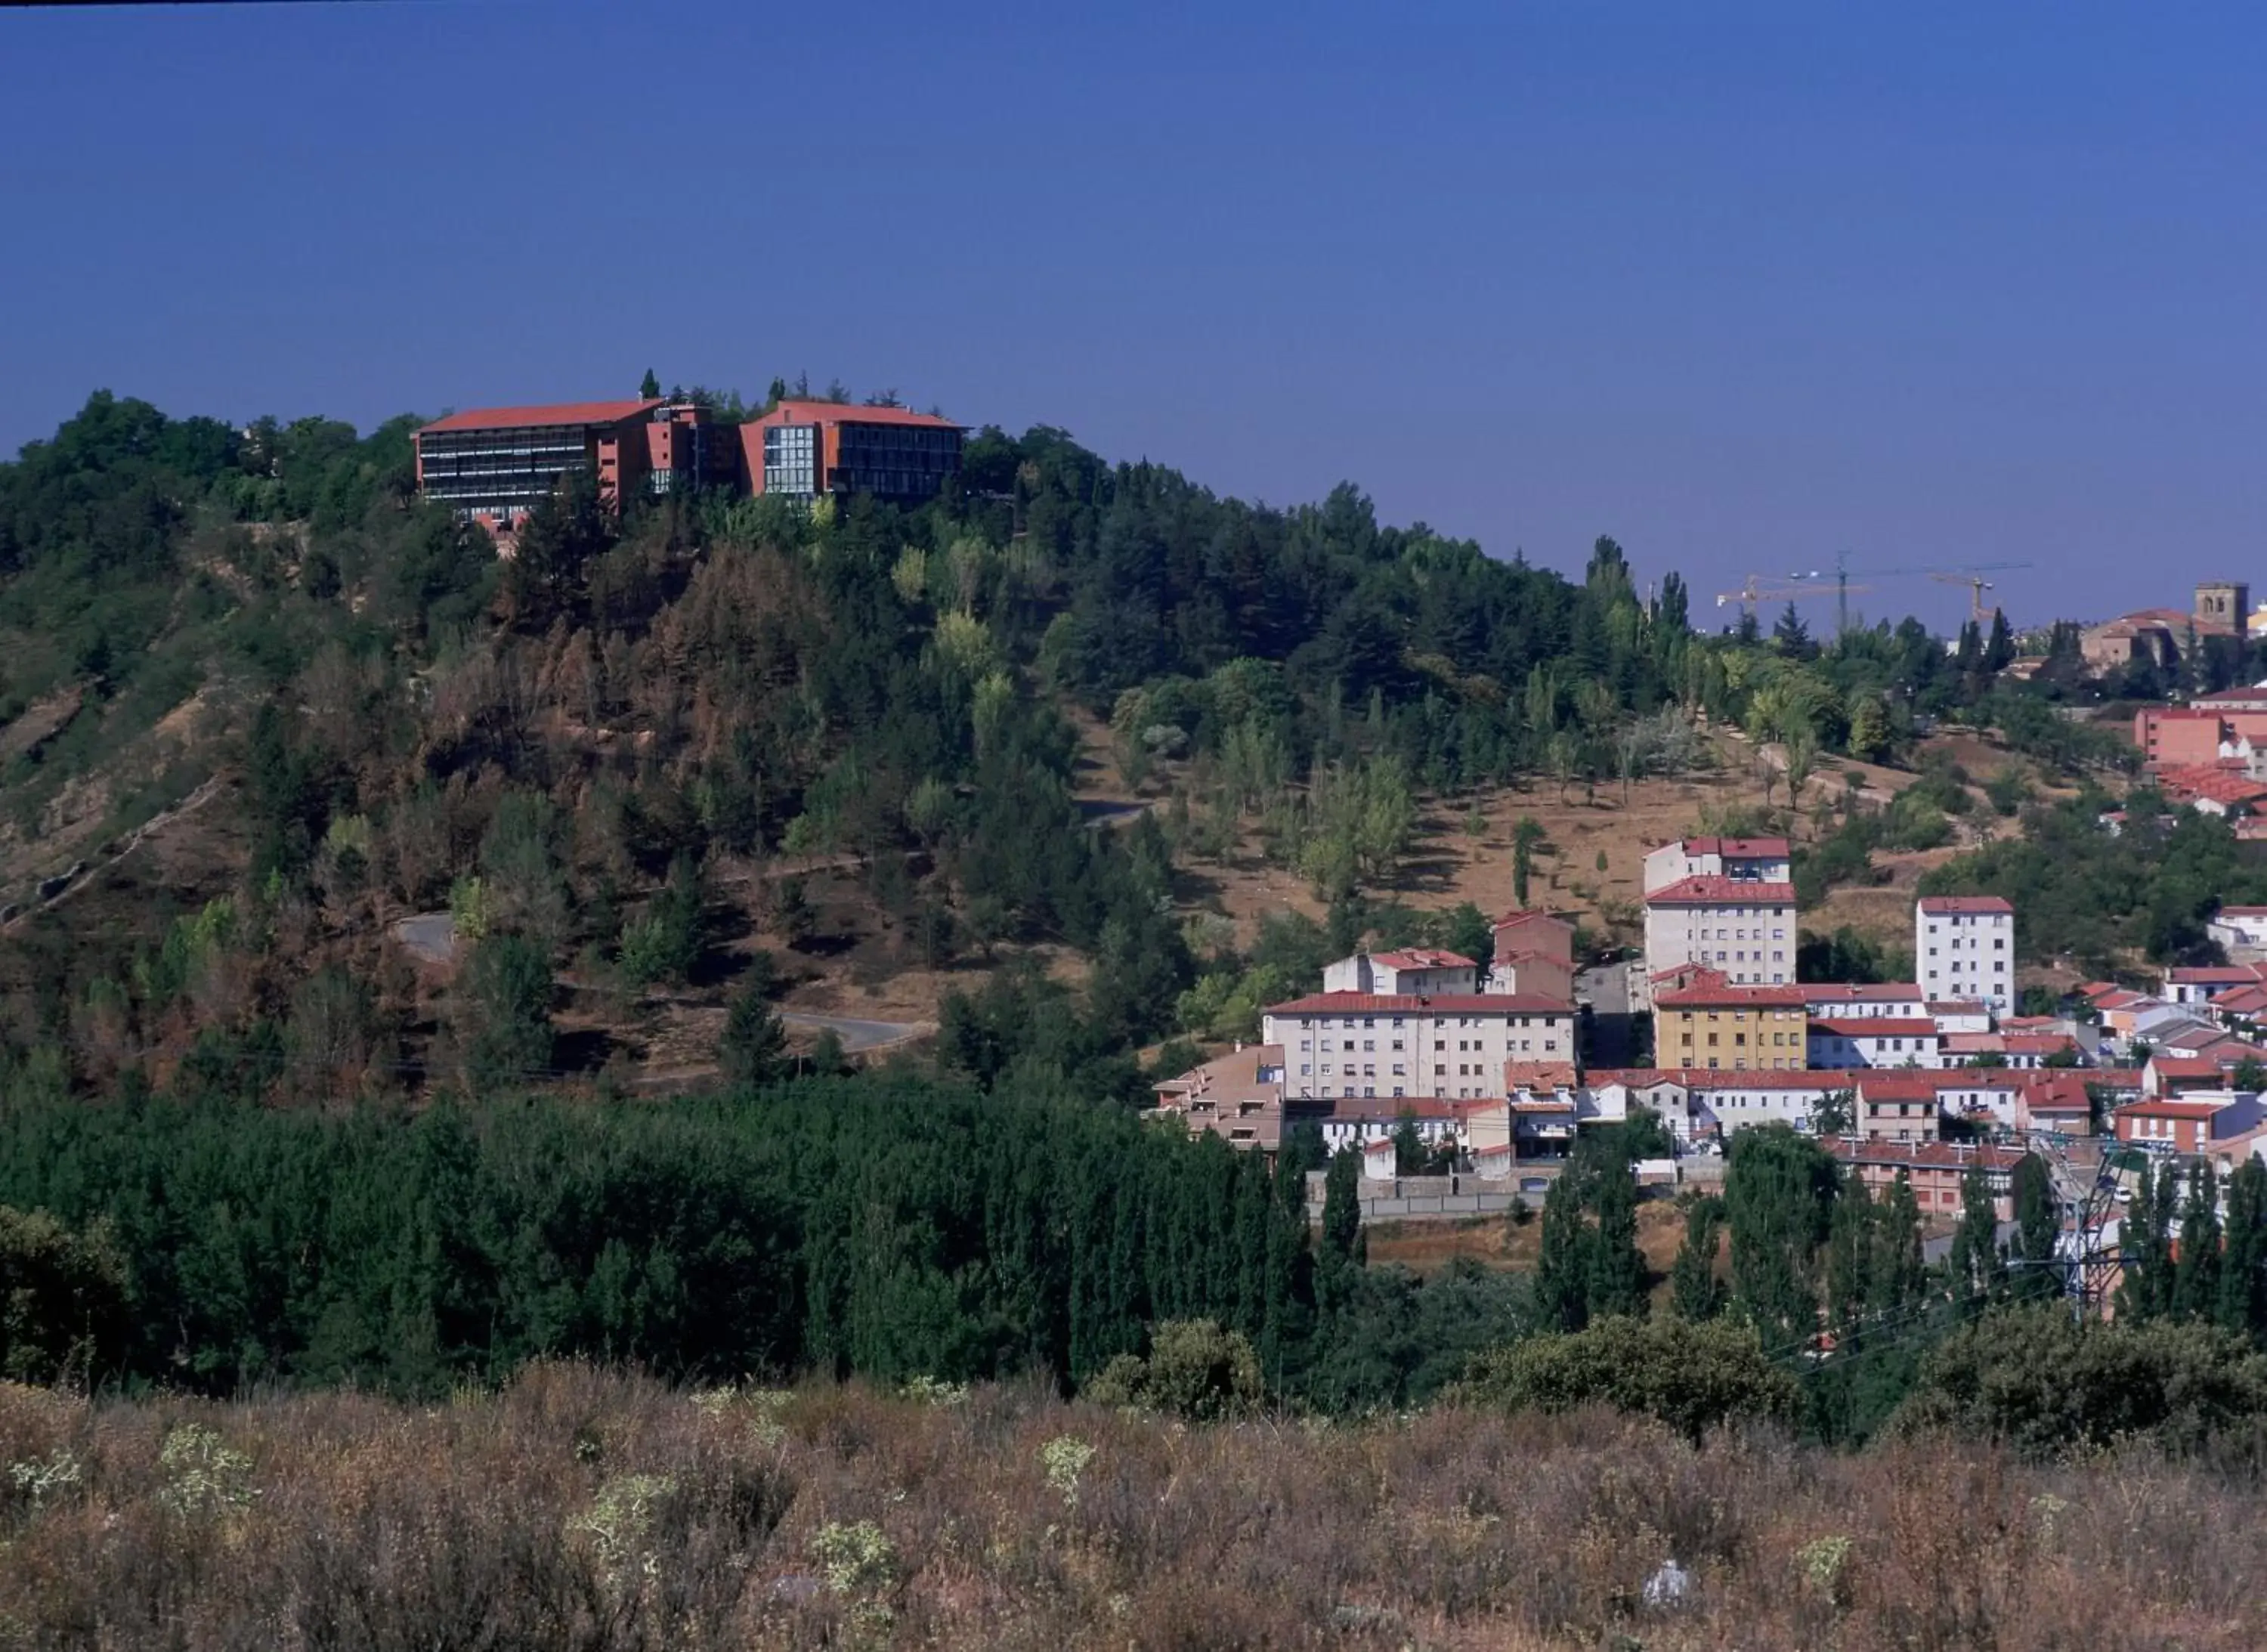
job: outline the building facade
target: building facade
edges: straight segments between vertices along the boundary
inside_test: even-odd
[[[1645,936],[1647,970],[1655,975],[1694,963],[1722,973],[1732,985],[1783,985],[1794,981],[1797,909],[1791,884],[1706,874],[1681,879],[1647,894]]]
[[[705,421],[705,409],[675,407],[657,398],[477,409],[450,415],[418,430],[413,440],[420,492],[505,538],[510,535],[537,503],[554,494],[565,478],[585,472],[597,477],[601,503],[617,509],[627,493],[642,488],[653,460],[645,427],[657,420],[671,423],[678,413]]]
[[[1660,994],[1654,999],[1655,1059],[1663,1065],[1706,1070],[1797,1070],[1808,1068],[1805,990],[1798,986],[1738,986],[1701,984]]]
[[[1997,896],[1926,897],[1917,902],[1915,912],[1916,966],[1925,1000],[1970,1000],[1987,1002],[1998,1015],[2014,1010],[2014,911],[2009,902]]]
[[[788,400],[740,427],[744,470],[750,492],[805,500],[862,493],[899,503],[917,503],[935,496],[958,473],[964,430],[949,420],[906,409]]]
[[[1933,1069],[1943,1064],[1942,1039],[1933,1018],[1901,1019],[1881,1015],[1850,1018],[1813,1018],[1808,1028],[1808,1066],[1823,1069],[1920,1068]]]
[[[1271,1007],[1263,1015],[1263,1042],[1281,1046],[1287,1095],[1291,1098],[1435,1098],[1458,1100],[1501,1095],[1507,1065],[1517,1061],[1573,1061],[1575,1053],[1573,1010],[1566,1003],[1534,997],[1487,995],[1429,996],[1327,991]]]
[[[1453,952],[1431,949],[1407,949],[1376,954],[1362,952],[1324,966],[1324,991],[1406,995],[1472,995],[1478,991],[1478,966],[1472,959]]]
[[[1644,861],[1643,890],[1647,894],[1692,877],[1723,877],[1743,883],[1785,884],[1791,880],[1791,845],[1786,838],[1753,838],[1696,837],[1679,840],[1650,851]]]

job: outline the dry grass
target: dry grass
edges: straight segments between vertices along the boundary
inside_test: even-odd
[[[1431,1274],[1462,1258],[1499,1270],[1530,1272],[1538,1264],[1541,1245],[1540,1198],[1531,1200],[1537,1215],[1517,1227],[1498,1215],[1467,1220],[1387,1222],[1368,1224],[1364,1230],[1370,1265],[1400,1264],[1421,1274]],[[1682,1244],[1685,1215],[1668,1200],[1649,1200],[1638,1208],[1639,1246],[1653,1275],[1664,1280]]]
[[[1688,1447],[1658,1428],[1602,1414],[1555,1419],[1456,1412],[1329,1428],[1270,1421],[1194,1430],[1060,1403],[1033,1389],[986,1388],[942,1405],[825,1387],[786,1396],[693,1397],[582,1368],[535,1368],[506,1393],[416,1410],[343,1394],[210,1406],[172,1400],[92,1406],[33,1390],[0,1389],[0,1646],[147,1648],[673,1647],[1207,1648],[1238,1646],[1722,1648],[2249,1648],[2267,1642],[2267,1565],[2249,1537],[2263,1511],[2261,1492],[2143,1458],[2070,1468],[2028,1469],[1988,1450],[1927,1444],[1838,1458],[1762,1435]],[[1673,1613],[1641,1606],[1643,1580],[1672,1553],[1695,1575],[1695,1597]]]

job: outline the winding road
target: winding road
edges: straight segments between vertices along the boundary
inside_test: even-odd
[[[818,1031],[833,1031],[841,1040],[845,1053],[858,1054],[889,1048],[935,1032],[935,1024],[924,1022],[904,1023],[820,1015],[790,1010],[781,1010],[780,1019],[788,1027]]]

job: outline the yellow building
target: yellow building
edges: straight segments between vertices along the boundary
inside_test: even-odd
[[[1654,1066],[1663,1068],[1799,1070],[1808,1068],[1806,990],[1799,985],[1735,985],[1706,982],[1660,995],[1655,1001]]]

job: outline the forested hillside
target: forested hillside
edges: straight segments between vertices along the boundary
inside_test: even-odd
[[[671,497],[614,520],[586,490],[539,511],[513,560],[414,494],[407,417],[364,435],[321,418],[235,427],[102,394],[0,474],[0,896],[28,909],[0,928],[8,1064],[40,1090],[146,1085],[285,1096],[492,1083],[609,1070],[627,1053],[616,1005],[636,1005],[683,1061],[762,1075],[779,1059],[763,1002],[804,955],[824,959],[845,916],[813,910],[807,869],[854,875],[880,965],[971,972],[947,1007],[961,1067],[990,1080],[1023,1063],[1081,1075],[1097,1093],[1131,1093],[1130,1049],[1176,1029],[1176,1005],[1201,969],[1232,989],[1250,959],[1175,915],[1176,864],[1250,841],[1336,902],[1391,882],[1420,799],[1528,778],[1620,782],[1694,762],[1698,717],[1780,742],[1797,780],[1830,750],[1889,757],[1932,710],[2032,707],[1993,686],[2012,645],[1973,636],[1949,657],[1916,624],[1858,632],[1822,650],[1789,613],[1772,634],[1698,638],[1673,572],[1640,593],[1620,548],[1601,539],[1580,582],[1424,529],[1384,527],[1354,486],[1288,511],[1224,499],[1162,467],[1107,464],[1055,430],[972,437],[959,488],[921,510]],[[1115,783],[1168,803],[1121,830],[1089,830],[1075,797],[1083,717],[1111,746]],[[451,910],[457,956],[436,972],[386,938],[401,917]],[[1287,929],[1263,943],[1304,961],[1321,940]]]

